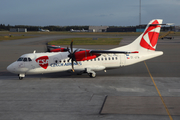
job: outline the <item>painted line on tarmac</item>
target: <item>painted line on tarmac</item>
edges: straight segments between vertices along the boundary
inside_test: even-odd
[[[170,113],[163,99],[163,97],[162,97],[160,92],[151,74],[147,65],[145,61],[144,62],[144,63],[151,78],[158,93],[165,108],[168,115],[170,119],[171,120],[173,120],[171,115],[170,114]]]

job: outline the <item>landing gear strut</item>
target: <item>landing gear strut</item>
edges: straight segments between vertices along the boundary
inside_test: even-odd
[[[88,68],[85,69],[86,74],[87,72],[88,74],[91,78],[95,78],[96,77],[96,73],[90,69]]]

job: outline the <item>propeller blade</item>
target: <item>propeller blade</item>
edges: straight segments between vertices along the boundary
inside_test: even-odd
[[[73,53],[74,55],[75,53],[76,52],[80,49],[76,49]]]
[[[68,57],[69,57],[68,61],[71,60],[72,67],[72,71],[75,72],[74,67],[74,60],[76,63],[77,64],[79,65],[77,61],[76,61],[75,54],[78,50],[77,48],[73,53],[73,40],[72,40],[70,45],[70,49],[67,47],[69,53]],[[70,52],[70,50],[71,50],[71,51]]]
[[[70,47],[71,49],[71,53],[73,53],[73,47],[72,49],[73,45],[73,41],[72,39]]]
[[[72,70],[74,73],[74,62],[75,61],[71,60],[72,66]]]
[[[76,64],[79,65],[77,61],[75,59]]]
[[[71,60],[69,57],[68,62]]]
[[[70,50],[68,46],[67,45],[67,50],[70,54]]]

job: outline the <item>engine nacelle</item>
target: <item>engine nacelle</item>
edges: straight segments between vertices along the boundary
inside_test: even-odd
[[[58,48],[50,50],[50,52],[67,52],[68,51],[67,48]]]
[[[97,53],[90,53],[90,50],[85,50],[83,51],[79,51],[75,53],[76,62],[77,61],[81,61],[90,60],[95,58],[101,55]]]

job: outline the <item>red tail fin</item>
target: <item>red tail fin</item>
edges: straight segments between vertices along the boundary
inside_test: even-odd
[[[161,26],[161,25],[158,24],[162,24],[162,20],[153,20],[153,22],[152,20],[150,24],[149,22],[149,26],[148,26],[143,34],[142,39],[141,37],[141,41],[140,43],[141,47],[145,48],[149,50],[155,50],[156,48],[156,46],[158,39]]]

